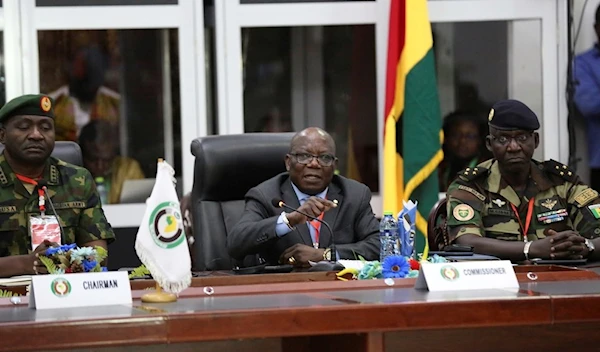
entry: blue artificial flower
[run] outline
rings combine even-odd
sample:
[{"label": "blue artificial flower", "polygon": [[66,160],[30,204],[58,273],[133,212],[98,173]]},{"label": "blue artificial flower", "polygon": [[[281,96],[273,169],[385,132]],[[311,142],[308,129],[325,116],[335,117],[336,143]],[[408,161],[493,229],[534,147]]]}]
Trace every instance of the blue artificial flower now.
[{"label": "blue artificial flower", "polygon": [[66,252],[67,252],[77,247],[77,245],[75,244],[66,244],[59,247],[61,251]]},{"label": "blue artificial flower", "polygon": [[358,275],[358,279],[361,280],[378,278],[382,278],[382,267],[380,262],[378,261],[369,261],[371,262],[366,262],[361,270]]},{"label": "blue artificial flower", "polygon": [[45,252],[45,256],[52,256],[60,251],[60,247],[48,247]]},{"label": "blue artificial flower", "polygon": [[71,260],[70,258],[71,263],[75,261],[82,261],[87,258],[90,257],[94,257],[95,259],[96,253],[95,249],[94,249],[90,247],[82,247],[72,250],[71,255]]},{"label": "blue artificial flower", "polygon": [[83,262],[82,260],[83,267],[85,272],[89,272],[94,269],[97,265],[97,262],[94,260],[88,261],[90,260],[84,260]]},{"label": "blue artificial flower", "polygon": [[383,275],[384,278],[402,278],[406,277],[410,270],[410,266],[408,262],[404,256],[398,255],[393,255],[385,258],[382,265]]},{"label": "blue artificial flower", "polygon": [[108,272],[108,271],[107,267],[101,267],[101,271],[104,272]]}]

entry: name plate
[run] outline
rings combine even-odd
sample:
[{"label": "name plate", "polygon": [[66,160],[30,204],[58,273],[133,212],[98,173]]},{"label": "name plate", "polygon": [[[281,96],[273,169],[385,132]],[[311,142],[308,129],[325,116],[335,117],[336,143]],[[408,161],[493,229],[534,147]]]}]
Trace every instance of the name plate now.
[{"label": "name plate", "polygon": [[504,259],[504,261],[481,261],[438,263],[421,263],[418,278],[415,284],[415,289],[427,289],[432,292],[439,291],[469,290],[476,289],[494,289],[519,288],[519,284],[511,262]]},{"label": "name plate", "polygon": [[132,305],[131,288],[127,271],[115,271],[113,272],[78,273],[59,275],[40,275],[32,276],[29,305],[30,308],[42,309],[65,308],[113,305]]}]

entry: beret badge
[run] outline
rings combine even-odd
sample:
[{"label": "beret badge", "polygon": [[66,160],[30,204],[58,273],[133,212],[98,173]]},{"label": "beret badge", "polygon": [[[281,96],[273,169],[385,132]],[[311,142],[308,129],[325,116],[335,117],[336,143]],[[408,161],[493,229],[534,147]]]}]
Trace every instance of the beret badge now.
[{"label": "beret badge", "polygon": [[41,109],[45,112],[47,112],[51,109],[52,105],[50,100],[47,96],[43,96],[40,101],[40,105]]}]

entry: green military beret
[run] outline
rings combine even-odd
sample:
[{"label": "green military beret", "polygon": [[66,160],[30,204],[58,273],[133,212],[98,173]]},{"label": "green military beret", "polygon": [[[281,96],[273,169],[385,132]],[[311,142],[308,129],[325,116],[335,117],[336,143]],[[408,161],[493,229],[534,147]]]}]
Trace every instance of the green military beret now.
[{"label": "green military beret", "polygon": [[13,99],[4,105],[0,110],[0,123],[3,123],[11,117],[16,116],[32,115],[41,116],[46,116],[54,119],[54,102],[49,96],[40,94],[32,94],[28,95],[24,95]]},{"label": "green military beret", "polygon": [[513,100],[509,99],[500,101],[494,104],[489,114],[489,126],[501,130],[522,130],[533,131],[540,128],[540,123],[535,113],[527,106],[523,103],[517,100]]}]

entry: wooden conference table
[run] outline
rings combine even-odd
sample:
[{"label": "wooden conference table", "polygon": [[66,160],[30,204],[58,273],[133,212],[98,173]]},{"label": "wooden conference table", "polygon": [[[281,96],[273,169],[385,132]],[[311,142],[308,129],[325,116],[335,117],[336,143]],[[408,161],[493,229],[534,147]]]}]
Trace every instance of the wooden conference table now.
[{"label": "wooden conference table", "polygon": [[302,273],[237,276],[220,273],[209,273],[193,279],[193,286],[184,291],[177,302],[165,304],[143,304],[138,298],[154,283],[150,280],[132,281],[134,305],[37,311],[27,308],[27,296],[17,306],[8,299],[0,299],[0,351],[43,351],[48,350],[85,351],[287,351],[536,351],[600,350],[600,277],[596,272],[551,266],[525,266],[516,268],[521,290],[481,290],[465,292],[433,293],[412,289],[415,279],[352,281],[335,281],[335,273]]}]

